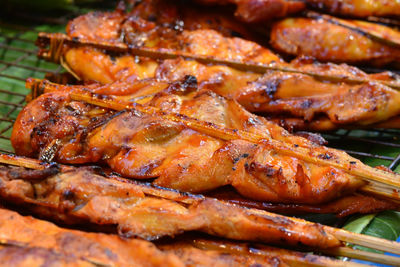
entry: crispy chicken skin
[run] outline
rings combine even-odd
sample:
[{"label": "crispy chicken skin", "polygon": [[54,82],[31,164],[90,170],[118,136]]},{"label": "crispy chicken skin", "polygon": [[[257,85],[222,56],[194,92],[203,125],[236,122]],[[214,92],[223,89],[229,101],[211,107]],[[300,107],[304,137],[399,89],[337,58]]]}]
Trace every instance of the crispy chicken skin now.
[{"label": "crispy chicken skin", "polygon": [[[288,18],[274,24],[271,33],[271,45],[276,49],[284,53],[297,56],[303,55],[310,56],[322,61],[341,62],[356,64],[367,64],[377,66],[381,66],[393,62],[399,62],[400,49],[386,45],[358,32],[342,26],[334,24],[322,19],[294,18]],[[392,35],[397,38],[400,34],[391,28],[377,24],[364,22],[348,21],[361,29],[373,30],[388,36]]]},{"label": "crispy chicken skin", "polygon": [[[64,163],[79,164],[91,162],[105,162],[115,171],[125,176],[138,179],[156,178],[155,184],[190,192],[202,192],[231,184],[244,196],[257,200],[286,203],[323,203],[352,192],[364,184],[361,180],[356,179],[340,170],[329,166],[320,166],[278,153],[261,143],[256,144],[241,140],[225,141],[188,128],[180,124],[165,120],[156,116],[142,114],[133,110],[115,114],[106,111],[102,114],[87,104],[69,100],[69,91],[75,87],[61,86],[62,89],[42,95],[27,105],[20,114],[13,128],[12,143],[17,154],[28,156],[42,156],[56,147],[55,159]],[[152,98],[147,104],[169,112],[175,112],[226,127],[266,135],[283,142],[310,149],[324,157],[348,157],[346,154],[320,146],[301,137],[293,136],[277,125],[247,112],[233,100],[228,100],[209,91],[195,92],[195,87],[186,86],[183,92],[178,92],[183,88],[173,84]],[[32,114],[41,114],[37,116],[32,121]],[[94,113],[96,118],[92,119]]]},{"label": "crispy chicken skin", "polygon": [[[89,168],[74,168],[70,167],[57,174],[51,173],[47,169],[34,172],[16,168],[5,168],[0,169],[0,195],[3,200],[11,201],[16,204],[27,204],[31,206],[30,210],[42,216],[55,218],[65,223],[89,222],[93,225],[108,226],[116,227],[119,234],[125,237],[132,237],[136,236],[147,239],[156,239],[163,236],[173,236],[186,231],[198,230],[214,235],[239,240],[259,241],[266,243],[277,243],[291,245],[303,244],[307,246],[326,248],[339,246],[340,242],[331,234],[325,231],[321,225],[258,210],[245,208],[216,200],[199,196],[182,195],[160,188],[154,188],[117,177],[113,178],[106,178],[96,174]],[[136,246],[126,246],[126,250],[132,247],[137,250]]]},{"label": "crispy chicken skin", "polygon": [[364,18],[370,16],[385,17],[400,17],[400,1],[396,0],[334,0],[306,0],[307,4],[315,8],[321,9],[330,13],[339,15]]},{"label": "crispy chicken skin", "polygon": [[297,13],[305,8],[305,4],[301,1],[291,0],[222,0],[194,0],[197,2],[202,4],[211,5],[225,5],[232,4],[237,6],[235,16],[240,20],[247,23],[257,23],[269,21],[274,19],[279,18],[285,17],[292,14]]},{"label": "crispy chicken skin", "polygon": [[[15,212],[4,209],[0,209],[0,238],[10,243],[12,245],[0,248],[0,254],[1,264],[9,263],[13,266],[44,266],[43,264],[50,264],[45,266],[94,266],[94,263],[116,266],[185,266],[177,257],[170,253],[160,251],[151,243],[147,241],[136,239],[122,239],[116,235],[97,233],[90,233],[74,230],[63,229],[49,222],[40,220],[30,217],[24,217]],[[21,193],[28,188],[26,185],[22,188],[13,188],[10,183],[10,194],[16,194]],[[14,180],[14,185],[18,184],[18,180]],[[2,176],[4,173],[4,169],[2,169]],[[5,181],[3,175],[1,180]],[[29,195],[25,197],[29,200]]]}]

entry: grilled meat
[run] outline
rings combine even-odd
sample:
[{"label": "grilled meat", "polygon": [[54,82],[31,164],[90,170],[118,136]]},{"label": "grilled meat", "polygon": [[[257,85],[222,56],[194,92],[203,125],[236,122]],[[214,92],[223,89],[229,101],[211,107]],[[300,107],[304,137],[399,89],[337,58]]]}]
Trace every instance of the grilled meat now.
[{"label": "grilled meat", "polygon": [[152,266],[231,266],[251,266],[256,263],[260,266],[292,266],[297,263],[316,265],[334,261],[330,259],[266,246],[237,243],[230,241],[217,241],[203,238],[188,236],[155,245],[143,240],[135,239],[122,239],[115,235],[98,233],[90,233],[60,228],[51,223],[30,217],[22,216],[15,212],[0,208],[0,216],[1,220],[0,229],[1,242],[0,249],[1,266],[80,266]]},{"label": "grilled meat", "polygon": [[196,2],[208,5],[225,5],[232,4],[237,6],[235,16],[242,21],[248,23],[255,23],[264,22],[272,20],[276,18],[281,18],[298,12],[304,9],[305,5],[303,1],[289,0],[222,0],[224,1],[216,0],[196,0]]},{"label": "grilled meat", "polygon": [[[60,228],[52,223],[28,217],[24,217],[15,212],[4,209],[0,209],[0,233],[1,241],[4,246],[0,248],[0,254],[1,264],[9,263],[13,266],[43,266],[43,264],[50,264],[48,266],[97,266],[97,264],[115,266],[185,266],[176,256],[171,253],[159,251],[151,242],[135,239],[122,239],[115,235],[110,235],[98,233],[88,233],[80,231]],[[6,185],[2,185],[1,191],[8,190],[7,194],[16,196],[17,199],[27,193],[26,199],[29,200],[33,195],[24,190],[35,189],[28,183],[25,185],[18,180],[9,180]],[[0,180],[5,181],[4,173],[4,167],[1,167],[2,176]],[[11,188],[15,185],[23,185],[25,188]]]},{"label": "grilled meat", "polygon": [[[378,123],[392,120],[400,115],[400,91],[375,82],[359,84],[352,84],[337,82],[326,82],[301,73],[288,73],[271,71],[248,85],[238,90],[235,99],[249,111],[265,114],[268,118],[274,120],[282,126],[288,129],[323,131],[349,127],[355,128],[374,127]],[[335,73],[349,77],[365,77],[367,80],[369,76],[355,68],[344,65],[324,64],[310,64],[299,61],[293,64],[299,69],[310,70],[316,73]],[[400,124],[392,123],[389,128],[398,128]]]},{"label": "grilled meat", "polygon": [[345,16],[365,18],[370,16],[385,17],[400,17],[400,2],[396,0],[376,0],[372,1],[368,0],[306,0],[307,4],[315,8],[321,9],[330,13]]},{"label": "grilled meat", "polygon": [[[115,227],[120,235],[126,237],[132,237],[136,236],[147,239],[156,239],[163,236],[173,236],[186,231],[196,230],[232,239],[258,241],[266,243],[282,243],[292,245],[304,244],[308,246],[325,248],[338,246],[342,244],[330,233],[326,232],[321,225],[253,209],[249,209],[212,199],[199,196],[183,195],[164,189],[154,188],[117,177],[106,178],[96,174],[89,168],[64,168],[61,173],[52,174],[45,170],[38,170],[43,176],[38,178],[38,172],[32,179],[31,172],[26,173],[20,169],[3,167],[0,171],[0,195],[3,200],[12,201],[12,203],[29,205],[31,211],[46,217],[52,217],[66,223],[85,223],[89,222],[93,225],[108,226]],[[127,249],[133,248],[137,251],[137,246],[123,246]],[[103,257],[107,257],[107,253],[102,253]],[[7,227],[13,227],[8,222]],[[144,253],[143,258],[148,254]],[[153,260],[158,260],[155,256]]]},{"label": "grilled meat", "polygon": [[[297,56],[304,55],[314,57],[321,61],[342,62],[357,64],[367,64],[376,66],[380,66],[391,63],[399,63],[400,48],[391,46],[372,38],[366,34],[360,32],[340,25],[335,24],[323,19],[293,18],[288,18],[274,24],[271,33],[271,45],[276,49],[284,53]],[[389,39],[394,38],[398,39],[400,35],[398,31],[382,25],[367,22],[349,21],[344,22],[366,32],[377,32],[381,35]]]},{"label": "grilled meat", "polygon": [[[249,111],[260,113],[290,129],[297,130],[315,130],[320,131],[351,127],[365,127],[386,126],[394,128],[399,127],[396,117],[398,113],[398,92],[386,86],[374,83],[367,83],[356,85],[338,81],[333,82],[299,73],[269,72],[260,78],[260,74],[236,70],[222,65],[209,66],[194,61],[179,59],[160,62],[147,58],[140,58],[125,54],[108,54],[89,46],[66,48],[63,62],[78,76],[84,80],[93,80],[106,83],[122,80],[130,82],[139,79],[153,77],[163,81],[169,81],[181,79],[187,75],[195,75],[201,89],[206,88],[226,97],[234,98]],[[125,28],[125,41],[135,45],[159,50],[178,51],[221,58],[262,63],[275,62],[280,65],[285,66],[278,58],[274,58],[268,50],[254,43],[237,38],[227,38],[214,31],[208,30],[185,31],[163,37],[162,31],[154,31],[142,26],[150,23],[144,22],[140,29],[129,28],[127,23],[118,22],[111,24],[116,33],[106,38],[97,37],[95,32],[104,33],[99,30],[109,14],[89,14],[80,17],[71,22],[68,28],[69,36],[83,40],[115,42],[119,43],[119,27]],[[343,77],[397,81],[393,78],[383,75],[368,75],[355,68],[344,65],[320,64],[308,60],[297,60],[289,65],[300,71]],[[118,13],[109,13],[120,19],[122,15]],[[341,27],[334,25],[328,25],[334,27]],[[156,30],[160,26],[154,26]],[[352,108],[356,105],[357,109]]]},{"label": "grilled meat", "polygon": [[[115,171],[125,176],[138,179],[156,178],[155,184],[190,192],[202,192],[231,184],[244,196],[257,200],[287,203],[323,203],[354,191],[365,183],[336,168],[304,162],[298,158],[284,155],[261,143],[256,144],[243,140],[226,141],[201,132],[195,131],[183,125],[166,120],[157,116],[147,115],[133,110],[115,114],[83,103],[69,100],[69,96],[74,87],[60,86],[64,89],[45,94],[28,104],[20,114],[13,128],[12,143],[17,154],[28,156],[46,155],[46,151],[54,151],[55,160],[65,163],[79,164],[91,162],[105,162]],[[228,100],[209,91],[195,92],[196,87],[185,85],[179,87],[179,83],[171,85],[151,99],[147,104],[169,112],[175,112],[219,125],[271,137],[275,140],[299,147],[310,149],[322,157],[332,159],[337,158],[348,159],[348,155],[313,143],[302,137],[292,136],[282,128],[262,118],[247,112],[233,100]],[[354,164],[361,164],[354,159]]]}]

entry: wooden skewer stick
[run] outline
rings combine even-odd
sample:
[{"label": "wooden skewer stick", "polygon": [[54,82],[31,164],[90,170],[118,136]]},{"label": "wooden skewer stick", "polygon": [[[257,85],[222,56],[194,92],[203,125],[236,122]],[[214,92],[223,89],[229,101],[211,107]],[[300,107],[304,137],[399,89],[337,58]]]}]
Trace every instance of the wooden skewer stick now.
[{"label": "wooden skewer stick", "polygon": [[[260,135],[240,130],[227,128],[208,122],[201,121],[181,114],[164,112],[157,108],[124,101],[119,101],[110,96],[102,96],[93,94],[81,90],[70,92],[71,99],[86,102],[95,105],[120,111],[126,109],[133,109],[146,114],[156,115],[170,121],[184,124],[187,127],[220,139],[229,140],[241,139],[255,143],[262,143],[283,154],[290,156],[296,157],[310,163],[332,166],[367,181],[379,183],[391,186],[396,194],[400,191],[400,175],[373,168],[364,164],[342,152],[336,150],[323,147],[312,149],[293,145],[282,142],[265,135]],[[329,155],[328,157],[323,155]]]},{"label": "wooden skewer stick", "polygon": [[[322,267],[326,266],[339,267],[349,267],[366,266],[358,263],[341,261],[325,257],[309,254],[307,254],[289,251],[285,249],[275,248],[257,244],[257,245],[252,247],[251,244],[236,243],[201,239],[196,239],[192,241],[193,246],[203,250],[215,250],[228,253],[243,255],[250,255],[270,257],[277,257],[281,258],[286,262],[297,266],[300,264],[304,264],[308,266]],[[357,253],[354,253],[353,256],[357,257]],[[375,252],[370,254],[376,254]],[[379,257],[376,257],[379,261]],[[376,261],[377,263],[381,262]]]},{"label": "wooden skewer stick", "polygon": [[335,256],[339,256],[358,259],[393,266],[400,266],[400,257],[391,256],[387,255],[370,252],[366,251],[358,250],[347,247],[339,247],[339,248],[327,250],[322,250],[321,252],[328,255]]},{"label": "wooden skewer stick", "polygon": [[[365,235],[349,232],[345,230],[326,226],[321,226],[324,231],[328,234],[330,234],[336,238],[337,240],[367,247],[378,250],[394,253],[400,255],[400,244],[395,242],[383,239]],[[40,160],[29,159],[22,157],[5,155],[0,153],[0,163],[3,163],[16,166],[20,166],[24,167],[28,166],[34,169],[41,169],[47,164],[43,164]],[[250,209],[249,212],[255,212],[256,214],[265,215],[271,217],[282,217],[282,215],[276,215],[276,214],[264,211]],[[284,218],[294,223],[313,224],[304,220],[284,216]],[[355,251],[352,256],[353,257],[357,258],[357,254]],[[340,256],[341,251],[339,249],[336,254]],[[378,257],[371,257],[371,260]],[[25,164],[29,161],[29,165]],[[47,203],[40,203],[41,205]],[[349,256],[347,254],[342,256]]]},{"label": "wooden skewer stick", "polygon": [[62,48],[64,43],[72,46],[80,46],[85,45],[113,51],[117,52],[130,53],[137,56],[146,57],[153,59],[170,59],[183,58],[197,61],[204,64],[225,65],[241,71],[248,71],[263,74],[268,71],[277,71],[282,72],[297,73],[311,76],[317,79],[335,82],[344,82],[354,84],[359,84],[371,82],[383,84],[398,90],[400,89],[400,83],[395,81],[389,81],[358,77],[351,77],[339,75],[327,75],[314,72],[299,70],[288,65],[284,66],[275,64],[265,64],[252,62],[250,63],[238,61],[215,58],[211,56],[197,55],[186,53],[179,51],[159,51],[147,48],[134,48],[122,43],[93,42],[84,40],[74,40],[66,35],[57,33],[58,34],[39,33],[38,42],[42,47],[46,44],[50,44],[50,50],[48,51],[43,49],[39,52],[39,56],[55,62],[60,62],[62,55],[61,46]]}]

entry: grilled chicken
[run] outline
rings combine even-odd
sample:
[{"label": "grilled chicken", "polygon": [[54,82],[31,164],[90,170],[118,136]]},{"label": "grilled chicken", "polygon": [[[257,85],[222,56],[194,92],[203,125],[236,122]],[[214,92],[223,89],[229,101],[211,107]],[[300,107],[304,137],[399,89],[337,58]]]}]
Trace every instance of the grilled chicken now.
[{"label": "grilled chicken", "polygon": [[80,267],[87,266],[91,267],[98,266],[205,266],[233,267],[238,266],[272,266],[294,266],[300,263],[304,264],[319,265],[335,261],[327,258],[260,245],[243,244],[226,240],[220,241],[207,239],[196,236],[188,236],[162,243],[154,245],[147,241],[136,239],[123,239],[111,234],[91,233],[60,228],[51,223],[30,217],[22,216],[15,212],[1,208],[0,213],[1,222],[0,227],[0,235],[2,239],[0,247],[0,260],[2,266],[75,266]]},{"label": "grilled chicken", "polygon": [[370,16],[385,17],[400,17],[400,2],[396,0],[376,0],[372,1],[368,0],[306,0],[307,4],[315,8],[321,9],[330,13],[345,16],[358,17],[365,18]]},{"label": "grilled chicken", "polygon": [[[400,113],[400,91],[376,82],[358,84],[352,84],[337,82],[328,82],[300,73],[287,73],[270,71],[257,80],[238,90],[235,99],[249,111],[264,114],[268,118],[275,121],[285,128],[295,130],[304,130],[325,131],[348,127],[352,128],[377,127],[378,123],[392,121],[387,127],[399,129],[400,125],[396,121]],[[309,70],[315,73],[332,73],[357,78],[373,78],[375,75],[367,75],[353,67],[342,65],[311,63],[298,61],[294,64],[298,69]],[[381,81],[385,81],[386,77],[381,77]]]},{"label": "grilled chicken", "polygon": [[[324,19],[294,18],[288,18],[274,24],[271,33],[271,45],[276,49],[287,54],[297,56],[303,55],[310,56],[322,61],[341,62],[356,64],[367,64],[375,66],[380,66],[391,63],[398,63],[400,59],[400,47],[390,46],[356,30],[332,23]],[[393,38],[399,41],[400,35],[398,31],[382,25],[367,22],[349,21],[343,22],[351,26],[357,28],[365,32],[376,32],[389,39]]]},{"label": "grilled chicken", "polygon": [[[110,235],[98,233],[89,233],[75,230],[71,230],[60,228],[49,222],[40,220],[30,217],[24,217],[15,212],[0,208],[0,234],[1,242],[0,253],[1,265],[10,266],[106,266],[185,266],[176,256],[171,253],[159,251],[151,242],[137,239],[122,239],[115,235]],[[29,182],[22,188],[11,188],[18,184],[23,185],[17,180],[10,181],[7,186],[2,187],[1,191],[8,188],[10,196],[28,193]],[[0,180],[5,181],[4,176],[2,176]],[[2,167],[2,173],[4,175],[4,167]],[[29,194],[25,198],[30,199]]]},{"label": "grilled chicken", "polygon": [[[241,71],[221,65],[208,66],[194,61],[179,59],[160,62],[147,58],[140,58],[127,54],[107,54],[91,46],[66,48],[63,62],[80,78],[87,81],[93,80],[103,83],[108,83],[123,80],[130,82],[140,79],[154,77],[163,81],[169,81],[181,79],[188,75],[196,76],[200,89],[206,88],[226,97],[235,99],[249,111],[262,114],[291,130],[309,130],[322,131],[352,127],[380,127],[398,128],[398,92],[386,86],[375,83],[366,83],[358,85],[338,82],[333,82],[299,73],[269,72],[260,78],[260,74]],[[125,42],[154,49],[161,51],[165,49],[221,58],[262,63],[275,62],[281,66],[286,65],[266,49],[252,42],[237,38],[227,38],[212,30],[201,30],[178,32],[165,38],[161,38],[162,34],[158,31],[128,28],[126,23],[121,27],[126,29]],[[109,16],[122,17],[120,13],[107,14],[89,14],[78,18],[71,22],[68,28],[69,36],[80,40],[117,42],[120,30],[116,30],[114,35],[111,30],[106,31],[109,37],[98,37],[105,32],[99,30],[105,21],[110,21]],[[291,63],[290,67],[300,71],[326,75],[344,76],[359,79],[397,82],[396,77],[392,78],[384,74],[368,75],[355,68],[344,65],[320,64],[308,60],[298,60]],[[111,24],[114,29],[119,29],[120,21]],[[360,97],[367,95],[367,99]],[[143,22],[142,26],[149,22]],[[352,108],[357,105],[357,109]]]},{"label": "grilled chicken", "polygon": [[225,5],[232,4],[237,6],[235,16],[242,21],[248,23],[257,23],[262,22],[269,21],[276,18],[281,18],[299,12],[305,8],[304,2],[295,0],[230,0],[196,0],[196,2],[208,5]]},{"label": "grilled chicken", "polygon": [[[118,177],[106,178],[96,174],[89,167],[79,168],[65,167],[60,174],[55,167],[42,170],[26,170],[19,168],[11,168],[3,167],[0,171],[0,195],[2,199],[20,205],[24,204],[29,206],[31,211],[46,217],[54,218],[65,223],[89,223],[100,226],[116,228],[120,236],[128,237],[139,237],[152,240],[165,236],[173,236],[186,231],[198,230],[214,235],[239,240],[245,240],[292,245],[302,244],[313,247],[328,248],[340,246],[341,242],[336,239],[333,234],[325,231],[323,226],[301,220],[253,209],[249,209],[208,198],[177,193],[173,191],[140,184]],[[105,237],[108,245],[113,242],[111,237]],[[131,247],[138,251],[137,246],[124,246],[128,251]],[[102,253],[102,257],[107,257],[107,253]],[[145,253],[141,257],[145,257],[149,254]],[[14,227],[7,223],[8,227]]]},{"label": "grilled chicken", "polygon": [[[341,170],[328,166],[307,163],[297,158],[282,154],[261,143],[256,144],[243,140],[226,141],[156,116],[142,114],[134,110],[118,113],[111,112],[69,99],[70,94],[74,87],[61,86],[62,89],[42,95],[28,104],[20,114],[14,126],[11,140],[17,154],[28,156],[46,156],[47,151],[54,151],[55,160],[65,163],[79,164],[91,162],[105,162],[115,171],[125,176],[138,179],[157,178],[154,183],[163,186],[190,192],[202,192],[230,184],[234,186],[243,196],[264,201],[287,203],[323,203],[354,191],[365,183]],[[344,153],[315,144],[302,137],[292,136],[282,128],[262,118],[247,112],[233,100],[228,100],[209,91],[196,92],[196,87],[187,83],[182,86],[175,83],[151,98],[147,105],[178,113],[221,126],[267,136],[295,147],[302,147],[313,150],[319,157],[331,159],[337,158],[348,159],[356,164],[362,164]],[[106,93],[107,87],[101,86],[96,89],[85,88],[96,92]]]}]

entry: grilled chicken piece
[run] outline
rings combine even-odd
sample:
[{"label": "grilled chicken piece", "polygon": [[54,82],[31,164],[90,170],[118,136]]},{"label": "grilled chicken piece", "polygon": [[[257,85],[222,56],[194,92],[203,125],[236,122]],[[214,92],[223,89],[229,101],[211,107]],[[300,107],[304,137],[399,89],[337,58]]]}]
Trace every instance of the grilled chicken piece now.
[{"label": "grilled chicken piece", "polygon": [[[297,158],[283,155],[260,143],[256,144],[243,140],[225,141],[172,122],[156,116],[146,115],[133,110],[115,114],[80,102],[70,100],[69,96],[74,87],[61,86],[63,89],[42,95],[27,105],[19,115],[13,129],[12,144],[17,154],[28,156],[45,156],[51,150],[56,160],[65,163],[79,164],[91,162],[105,162],[115,171],[125,176],[138,179],[156,178],[154,184],[190,192],[202,192],[231,184],[244,196],[257,200],[286,203],[306,203],[313,204],[326,202],[352,192],[365,183],[336,168],[307,163]],[[277,125],[247,112],[233,100],[228,100],[209,91],[196,92],[194,86],[172,84],[154,97],[147,104],[171,112],[175,112],[226,127],[250,132],[270,137],[281,142],[314,150],[320,157],[331,158],[344,158],[350,157],[344,153],[315,144],[302,137],[293,136]],[[355,164],[361,164],[354,159]]]},{"label": "grilled chicken piece", "polygon": [[[111,13],[90,13],[72,20],[67,27],[67,32],[70,37],[79,40],[114,43],[115,44],[122,42],[132,47],[143,47],[166,51],[178,51],[197,55],[214,56],[228,59],[250,61],[265,63],[282,62],[280,58],[267,49],[255,43],[239,38],[229,38],[211,29],[205,29],[200,25],[198,30],[185,30],[168,27],[163,24],[159,25],[136,16],[125,15],[118,12]],[[159,62],[145,58],[140,58],[127,55],[120,57],[104,54],[103,51],[88,47],[77,47],[75,48],[68,48],[63,53],[64,63],[79,77],[85,80],[92,80],[107,83],[120,79],[131,79],[154,77],[154,72]],[[84,59],[86,64],[79,64]]]},{"label": "grilled chicken piece", "polygon": [[339,15],[365,18],[370,16],[385,17],[400,17],[400,2],[396,0],[376,0],[372,1],[368,0],[306,0],[307,4],[315,8],[321,9],[330,13]]},{"label": "grilled chicken piece", "polygon": [[[64,61],[82,80],[91,80],[107,83],[123,80],[131,82],[138,79],[153,77],[163,81],[169,81],[181,79],[188,75],[196,75],[200,89],[206,88],[226,97],[235,99],[249,111],[260,113],[292,130],[308,130],[323,131],[351,127],[371,127],[383,125],[394,128],[399,128],[398,119],[393,120],[399,113],[397,92],[385,86],[374,83],[357,85],[345,83],[321,81],[310,76],[297,73],[269,72],[260,79],[260,74],[236,70],[222,65],[209,66],[193,61],[179,59],[160,62],[149,59],[141,59],[125,54],[108,55],[101,51],[91,47],[72,47],[65,52]],[[98,30],[105,21],[112,21],[108,16],[120,18],[122,14],[115,12],[96,15],[90,14],[77,18],[70,23],[68,30],[70,36],[81,40],[117,42],[121,26],[125,31],[125,41],[136,46],[152,47],[160,51],[166,49],[222,58],[266,63],[274,61],[281,65],[285,64],[272,56],[270,52],[257,44],[237,38],[226,38],[212,30],[202,30],[178,32],[161,39],[163,32],[150,30],[146,25],[150,22],[143,22],[140,28],[133,29],[128,22],[123,23],[119,20],[111,25],[115,31],[108,30],[106,34],[111,34],[107,38],[97,36],[105,32]],[[366,74],[355,68],[344,65],[320,64],[300,60],[292,63],[290,67],[303,71],[326,75],[344,76],[355,78],[386,80],[391,78]],[[358,108],[354,111],[355,102]],[[360,97],[368,94],[367,98]],[[154,26],[156,30],[160,26]]]},{"label": "grilled chicken piece", "polygon": [[[355,64],[367,64],[375,66],[380,66],[394,62],[398,63],[400,59],[400,47],[393,47],[372,38],[367,35],[340,25],[333,24],[323,19],[293,18],[288,18],[274,24],[271,33],[271,45],[276,49],[284,53],[297,56],[304,55],[314,57],[322,61],[343,62]],[[367,32],[377,32],[388,38],[399,38],[400,33],[388,27],[381,25],[372,23],[353,21],[346,21],[346,23]]]},{"label": "grilled chicken piece", "polygon": [[[274,72],[270,71],[244,88],[239,89],[235,99],[249,111],[265,114],[270,119],[274,120],[287,129],[323,131],[349,127],[355,128],[360,127],[374,127],[377,123],[387,121],[400,115],[400,92],[385,85],[373,82],[355,85],[346,83],[321,81],[310,76],[298,73]],[[339,66],[331,64],[305,64],[297,62],[298,69],[311,69],[316,73],[332,72],[349,77],[364,77],[368,79],[368,75],[359,71],[355,68],[344,65]],[[388,127],[399,128],[399,124],[394,123]]]},{"label": "grilled chicken piece", "polygon": [[[29,205],[30,210],[42,216],[55,218],[65,223],[85,223],[89,222],[94,225],[114,227],[121,236],[128,237],[137,236],[146,239],[157,239],[163,236],[173,236],[186,231],[198,230],[214,235],[239,240],[259,241],[266,243],[277,243],[289,245],[295,245],[302,244],[313,247],[327,248],[340,246],[341,242],[331,233],[326,232],[321,225],[258,210],[245,208],[219,201],[214,199],[177,193],[169,190],[142,185],[119,177],[106,178],[95,174],[89,167],[79,168],[65,167],[61,173],[53,174],[46,169],[35,171],[4,167],[0,171],[0,195],[3,200],[12,201],[12,203]],[[111,237],[107,237],[107,244],[114,243]],[[132,248],[138,250],[137,246],[123,246],[127,249]],[[9,222],[5,221],[8,227],[14,227]],[[107,253],[101,253],[102,257],[107,257]],[[141,257],[145,257],[149,254],[145,253]],[[149,246],[145,243],[145,249]]]},{"label": "grilled chicken piece", "polygon": [[280,18],[285,17],[292,14],[297,13],[305,8],[305,4],[301,1],[291,0],[228,0],[196,0],[196,2],[208,5],[227,5],[232,4],[237,6],[235,16],[242,21],[248,23],[256,23],[268,21],[272,20],[276,18]]},{"label": "grilled chicken piece", "polygon": [[[2,244],[5,247],[0,248],[0,258],[3,265],[6,261],[13,266],[44,266],[43,264],[49,264],[45,266],[95,266],[101,265],[120,266],[185,266],[176,256],[171,253],[159,251],[151,242],[137,239],[122,239],[115,235],[110,235],[98,233],[88,233],[80,231],[60,228],[49,222],[40,220],[30,217],[24,217],[15,212],[4,209],[0,209],[0,236]],[[25,199],[29,200],[32,195],[27,192],[34,188],[29,182],[25,182],[25,185],[19,180],[9,180],[6,185],[3,185],[1,191],[6,190],[10,197],[14,194],[16,201],[26,193]],[[4,167],[2,167],[2,175],[1,180],[5,182],[4,171]],[[25,186],[22,188],[13,188],[13,184]]]}]

